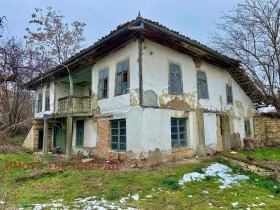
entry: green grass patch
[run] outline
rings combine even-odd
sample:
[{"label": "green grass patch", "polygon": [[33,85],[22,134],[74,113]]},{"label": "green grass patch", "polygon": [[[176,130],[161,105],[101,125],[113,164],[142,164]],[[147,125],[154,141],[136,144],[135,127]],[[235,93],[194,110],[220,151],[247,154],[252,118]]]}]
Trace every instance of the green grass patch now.
[{"label": "green grass patch", "polygon": [[238,154],[245,156],[250,156],[254,158],[261,159],[267,159],[276,160],[280,160],[280,148],[263,148],[253,151],[241,151],[243,150],[238,151]]},{"label": "green grass patch", "polygon": [[23,136],[14,136],[12,137],[6,137],[6,141],[8,142],[15,143],[19,143],[23,142],[24,138]]}]

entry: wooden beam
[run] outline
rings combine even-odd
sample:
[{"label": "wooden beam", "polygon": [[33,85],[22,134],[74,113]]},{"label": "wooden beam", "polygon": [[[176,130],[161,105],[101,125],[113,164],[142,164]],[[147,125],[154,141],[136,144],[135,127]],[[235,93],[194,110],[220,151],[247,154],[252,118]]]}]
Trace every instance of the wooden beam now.
[{"label": "wooden beam", "polygon": [[196,109],[197,128],[198,138],[198,142],[197,149],[199,158],[200,157],[204,157],[206,156],[205,147],[205,140],[204,123],[204,117],[203,110],[201,109]]}]

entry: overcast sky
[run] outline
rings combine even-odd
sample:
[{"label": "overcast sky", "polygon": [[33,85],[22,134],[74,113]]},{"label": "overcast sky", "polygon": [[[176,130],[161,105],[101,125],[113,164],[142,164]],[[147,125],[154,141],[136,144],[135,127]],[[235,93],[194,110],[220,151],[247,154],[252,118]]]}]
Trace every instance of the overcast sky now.
[{"label": "overcast sky", "polygon": [[87,46],[92,44],[106,34],[113,30],[119,25],[136,18],[139,10],[142,17],[158,22],[168,27],[205,44],[208,44],[209,32],[215,30],[215,24],[219,19],[222,12],[227,12],[239,3],[245,0],[99,0],[101,1],[93,0],[0,0],[0,16],[6,16],[8,22],[9,34],[12,36],[22,36],[26,33],[25,28],[29,27],[28,23],[31,18],[31,14],[35,12],[35,8],[39,8],[44,9],[48,6],[52,6],[54,10],[60,11],[65,17],[65,21],[72,22],[75,20],[86,23],[85,32],[86,41],[85,45]]}]

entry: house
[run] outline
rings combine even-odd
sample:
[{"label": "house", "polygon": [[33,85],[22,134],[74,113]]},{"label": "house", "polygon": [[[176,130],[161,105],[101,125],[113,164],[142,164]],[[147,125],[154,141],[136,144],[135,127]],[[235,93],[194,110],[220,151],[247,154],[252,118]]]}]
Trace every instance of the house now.
[{"label": "house", "polygon": [[48,72],[31,80],[27,85],[30,90],[36,90],[36,111],[33,125],[23,145],[32,149],[43,149],[44,153],[59,145],[69,160],[70,155],[79,151],[92,154],[101,158],[112,159],[121,157],[126,158],[156,157],[163,158],[180,158],[192,155],[196,152],[200,156],[205,156],[205,148],[215,146],[218,151],[228,150],[232,147],[241,145],[241,139],[253,135],[253,116],[255,112],[254,104],[261,103],[260,94],[244,71],[240,67],[240,63],[202,44],[164,26],[156,22],[143,18],[139,15],[136,19],[119,26],[109,34],[60,65]]}]

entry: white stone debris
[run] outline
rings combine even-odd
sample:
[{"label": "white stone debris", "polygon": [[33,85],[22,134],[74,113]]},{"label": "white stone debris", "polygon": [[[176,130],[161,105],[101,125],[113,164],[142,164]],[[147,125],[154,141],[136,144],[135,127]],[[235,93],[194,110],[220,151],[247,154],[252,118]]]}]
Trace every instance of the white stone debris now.
[{"label": "white stone debris", "polygon": [[230,185],[238,185],[238,182],[236,181],[249,179],[249,177],[244,175],[233,174],[229,174],[232,172],[232,169],[227,166],[224,165],[219,163],[216,163],[212,164],[206,168],[204,170],[205,173],[203,174],[195,172],[186,174],[183,177],[179,182],[180,185],[184,184],[185,182],[198,181],[204,180],[206,176],[216,176],[221,177],[217,180],[223,184],[220,186],[218,186],[222,189],[230,187],[233,187]]},{"label": "white stone debris", "polygon": [[137,201],[138,199],[139,201],[139,196],[140,195],[136,194],[130,197],[134,198],[133,199]]}]

